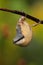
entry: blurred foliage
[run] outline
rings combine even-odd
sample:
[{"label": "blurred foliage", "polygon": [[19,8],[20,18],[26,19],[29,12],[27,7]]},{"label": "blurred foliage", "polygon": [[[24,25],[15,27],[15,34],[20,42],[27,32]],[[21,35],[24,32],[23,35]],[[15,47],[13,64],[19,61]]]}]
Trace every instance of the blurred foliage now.
[{"label": "blurred foliage", "polygon": [[[43,25],[41,25],[41,24],[36,27],[32,28],[33,32],[33,38],[29,46],[27,47],[23,47],[15,46],[13,43],[13,39],[16,33],[16,28],[15,30],[16,24],[20,16],[18,15],[13,14],[6,12],[0,11],[0,65],[17,65],[18,60],[22,58],[23,58],[27,61],[27,65],[43,65]],[[6,8],[14,10],[16,9],[17,10],[23,11],[38,18],[43,20],[43,0],[0,0],[0,8]],[[5,36],[3,36],[3,32],[6,30],[3,30],[4,26],[2,25],[8,25],[7,28],[8,26],[8,31],[9,35],[7,38],[6,36],[6,31],[5,34],[4,33]],[[32,25],[34,22],[30,20],[26,19],[29,24]]]}]

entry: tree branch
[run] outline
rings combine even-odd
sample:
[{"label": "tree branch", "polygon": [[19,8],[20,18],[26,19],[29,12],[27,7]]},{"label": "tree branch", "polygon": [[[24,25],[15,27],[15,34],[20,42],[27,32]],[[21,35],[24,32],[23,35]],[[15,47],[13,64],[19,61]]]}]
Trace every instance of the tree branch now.
[{"label": "tree branch", "polygon": [[42,21],[37,18],[25,13],[20,11],[15,10],[11,10],[2,8],[0,8],[1,11],[11,12],[12,13],[24,16],[29,19],[35,21],[37,23],[41,22],[39,23],[43,24],[43,19]]}]

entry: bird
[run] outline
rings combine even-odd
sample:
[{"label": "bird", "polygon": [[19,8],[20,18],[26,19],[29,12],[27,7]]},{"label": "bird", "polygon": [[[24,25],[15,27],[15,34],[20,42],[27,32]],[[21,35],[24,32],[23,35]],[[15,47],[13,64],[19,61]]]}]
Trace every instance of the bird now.
[{"label": "bird", "polygon": [[16,26],[16,35],[14,39],[13,38],[13,43],[16,45],[20,46],[25,47],[29,45],[32,39],[32,30],[31,26],[27,23],[25,19],[27,19],[23,16],[22,15],[19,19],[19,20]]},{"label": "bird", "polygon": [[[1,11],[4,11],[9,12],[15,14],[22,15],[19,20],[16,27],[16,33],[17,31],[16,36],[13,40],[13,43],[17,44],[15,45],[23,46],[27,46],[30,42],[32,38],[32,27],[35,27],[40,24],[43,24],[43,20],[41,20],[37,18],[23,12],[15,10],[11,10],[3,8],[0,8]],[[37,23],[35,24],[34,24],[31,26],[25,21],[25,17],[35,22]]]}]

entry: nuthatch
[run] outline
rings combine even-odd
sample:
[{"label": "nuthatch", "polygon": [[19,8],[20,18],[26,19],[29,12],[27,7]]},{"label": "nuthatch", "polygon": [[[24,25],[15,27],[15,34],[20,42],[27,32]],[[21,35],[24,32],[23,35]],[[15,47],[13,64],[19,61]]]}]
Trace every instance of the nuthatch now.
[{"label": "nuthatch", "polygon": [[[32,38],[32,29],[31,28],[32,26],[34,27],[34,26],[37,26],[38,24],[43,24],[43,20],[41,20],[37,18],[25,13],[20,11],[17,11],[17,10],[9,10],[9,9],[0,8],[1,11],[6,11],[6,12],[9,12],[14,14],[22,15],[22,17],[19,20],[18,24],[17,24],[16,30],[17,30],[17,34],[16,37],[14,38],[14,40],[13,40],[15,44],[17,44],[17,45],[21,45],[21,46],[27,46],[31,40]],[[32,25],[31,27],[29,24],[25,21],[25,17],[36,22],[37,23]],[[26,16],[24,17],[24,16]]]},{"label": "nuthatch", "polygon": [[16,29],[17,32],[16,36],[13,40],[16,45],[25,46],[27,46],[30,42],[32,38],[32,29],[30,25],[25,21],[25,17],[23,15],[19,20],[17,24]]}]

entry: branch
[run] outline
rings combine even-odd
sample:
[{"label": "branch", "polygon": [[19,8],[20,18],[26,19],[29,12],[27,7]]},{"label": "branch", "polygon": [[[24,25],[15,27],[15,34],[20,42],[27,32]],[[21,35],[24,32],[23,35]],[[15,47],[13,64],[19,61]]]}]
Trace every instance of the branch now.
[{"label": "branch", "polygon": [[29,19],[35,21],[37,23],[41,22],[39,23],[43,24],[43,19],[42,21],[37,18],[34,17],[30,15],[20,11],[15,10],[11,10],[2,8],[0,8],[1,11],[11,12],[12,13],[24,16]]}]

